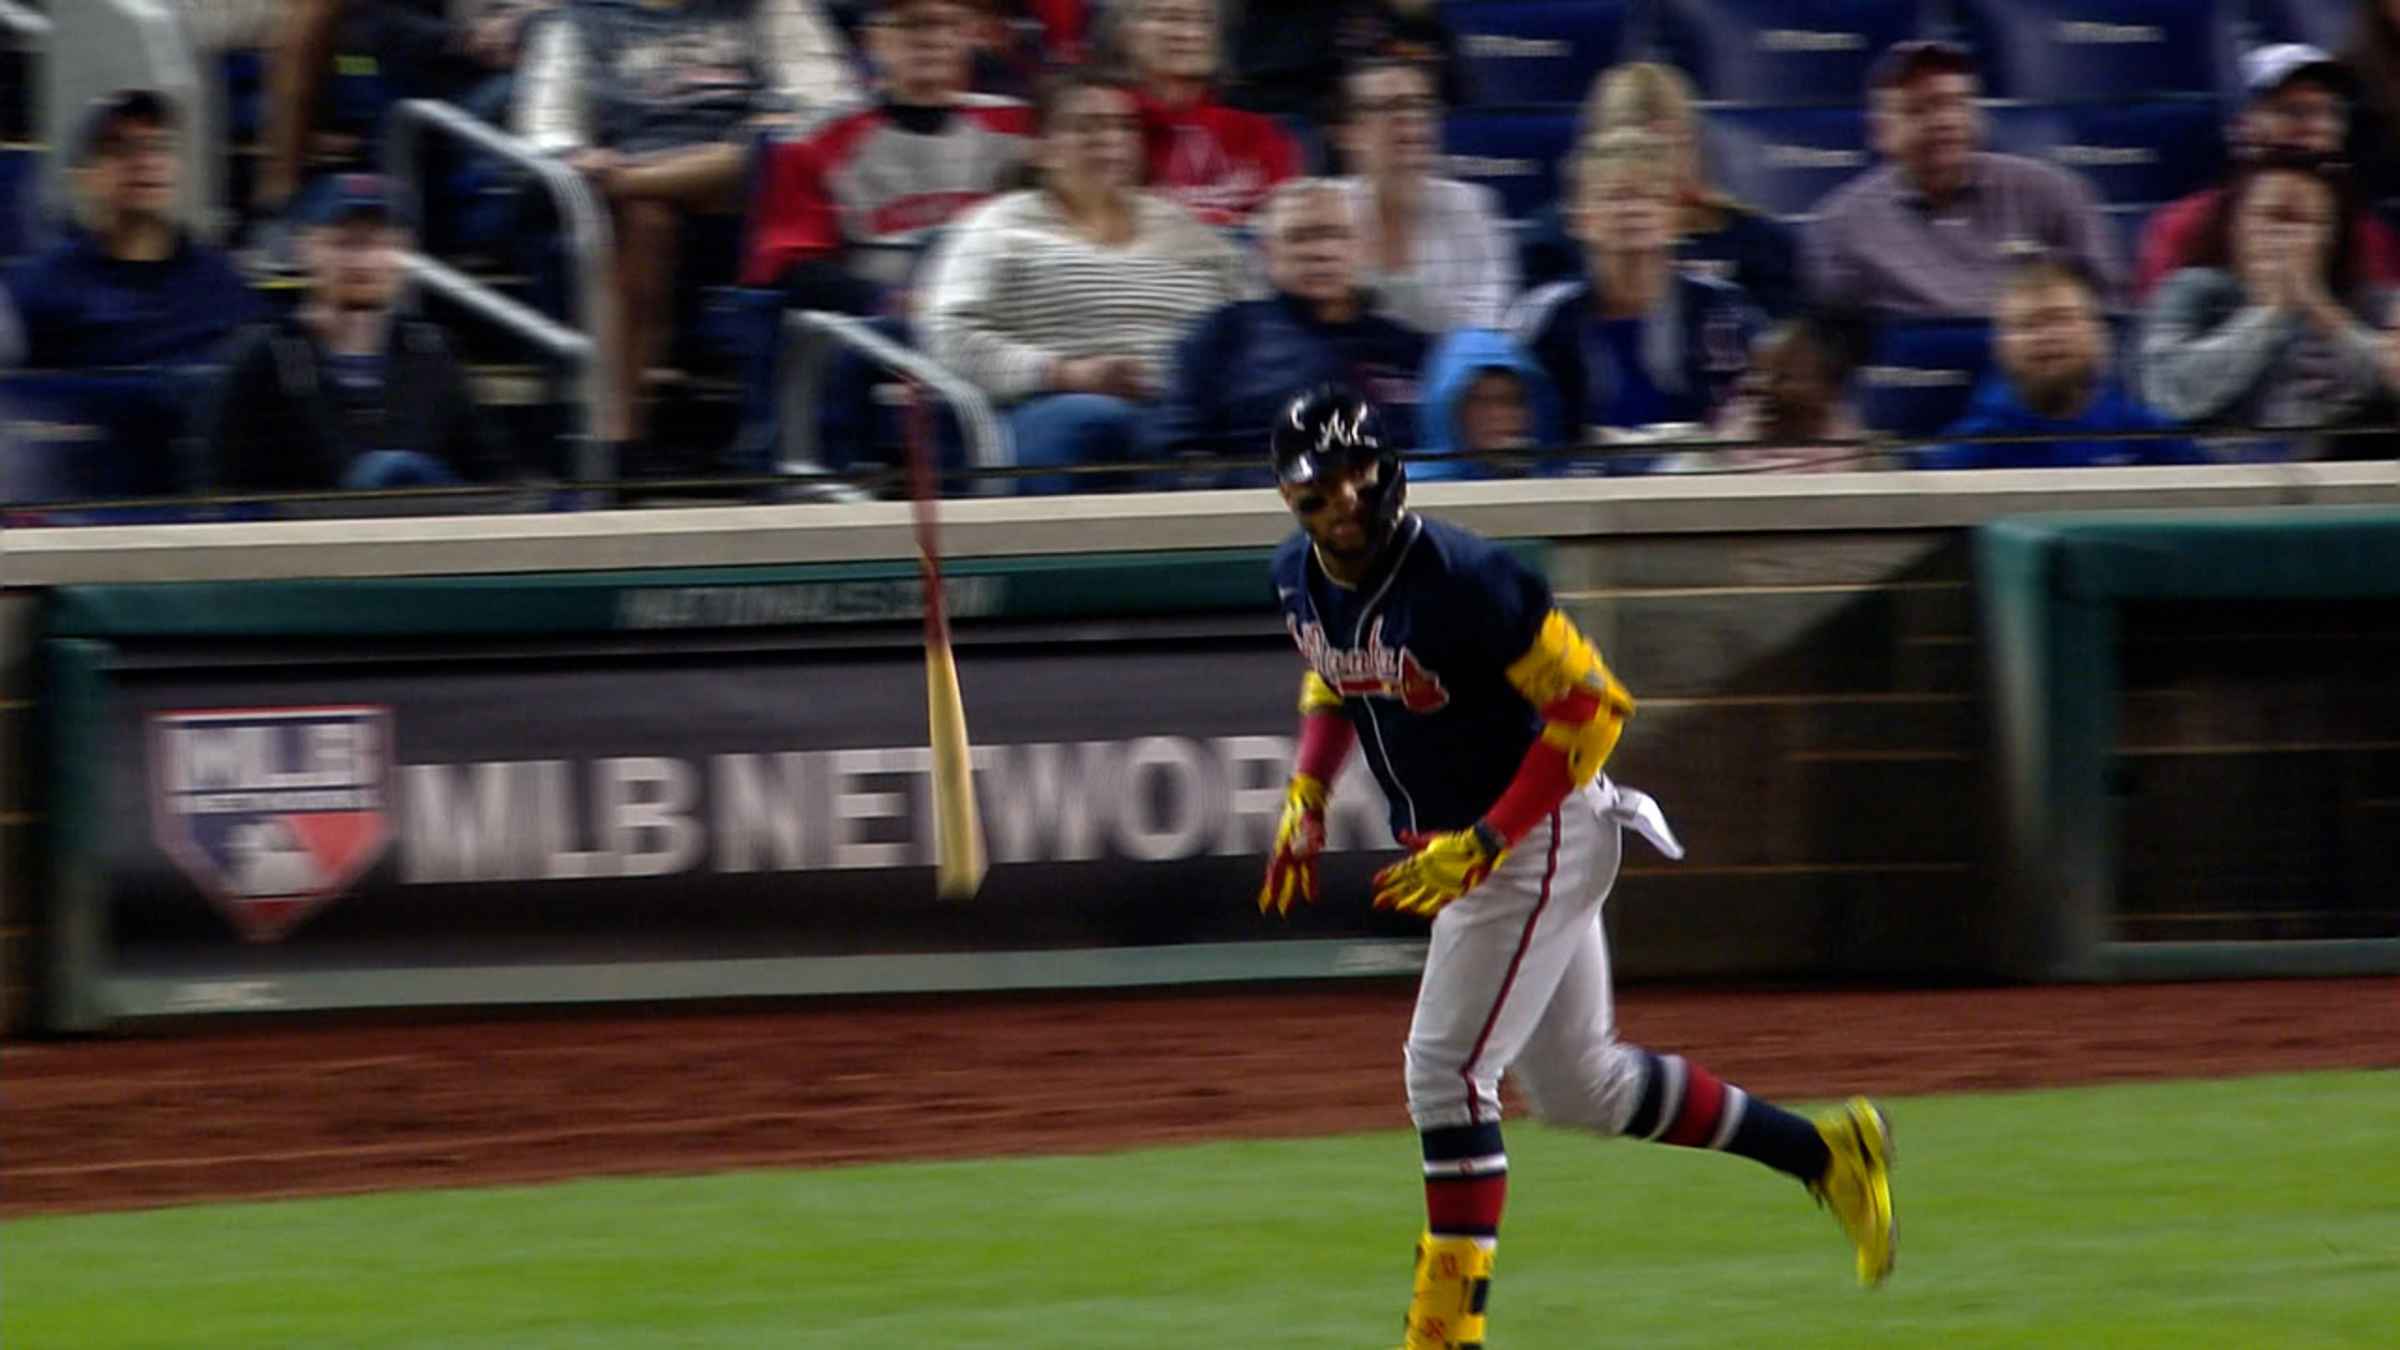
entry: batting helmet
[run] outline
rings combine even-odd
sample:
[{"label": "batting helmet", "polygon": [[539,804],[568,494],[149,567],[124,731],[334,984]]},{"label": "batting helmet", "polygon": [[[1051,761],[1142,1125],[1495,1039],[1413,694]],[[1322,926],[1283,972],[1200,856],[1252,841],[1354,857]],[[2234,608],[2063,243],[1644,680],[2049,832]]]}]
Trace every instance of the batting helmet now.
[{"label": "batting helmet", "polygon": [[1302,393],[1290,400],[1271,433],[1271,449],[1278,483],[1297,486],[1318,482],[1329,475],[1356,473],[1373,464],[1379,470],[1373,485],[1361,491],[1368,509],[1369,547],[1380,547],[1398,521],[1406,496],[1405,469],[1399,451],[1387,442],[1375,406],[1362,395],[1345,385],[1323,384]]}]

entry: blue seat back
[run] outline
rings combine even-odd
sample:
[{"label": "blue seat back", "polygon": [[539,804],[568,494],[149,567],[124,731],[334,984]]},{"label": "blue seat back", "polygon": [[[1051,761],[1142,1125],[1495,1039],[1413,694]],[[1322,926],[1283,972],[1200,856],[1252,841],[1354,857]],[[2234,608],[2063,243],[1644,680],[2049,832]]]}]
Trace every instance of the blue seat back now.
[{"label": "blue seat back", "polygon": [[2166,203],[2217,182],[2225,171],[2227,156],[2220,109],[2216,105],[2191,100],[2140,103],[2061,105],[1993,108],[1989,113],[1991,149],[2052,162],[2083,176],[2107,204]]},{"label": "blue seat back", "polygon": [[1702,98],[1715,101],[1784,106],[1854,104],[1861,100],[1870,66],[1885,48],[1920,31],[1923,7],[1918,0],[1663,0],[1657,13],[1660,57],[1689,75]]},{"label": "blue seat back", "polygon": [[1867,358],[1855,376],[1862,423],[1873,430],[1911,437],[1934,436],[1964,413],[1991,358],[1991,327],[1982,321],[1892,321],[1877,325]]},{"label": "blue seat back", "polygon": [[2359,0],[2249,0],[2247,14],[2254,41],[2262,45],[2285,42],[2305,42],[2338,54],[2351,42],[2360,12]]},{"label": "blue seat back", "polygon": [[1987,97],[2038,100],[2124,99],[2167,93],[2218,95],[2231,86],[2231,30],[2239,0],[1953,0],[1960,37],[1978,53]]},{"label": "blue seat back", "polygon": [[1623,51],[1631,6],[1629,0],[1447,0],[1439,7],[1469,68],[1477,102],[1496,105],[1580,104],[1594,75],[1618,60]]},{"label": "blue seat back", "polygon": [[115,370],[103,372],[20,371],[0,376],[0,427],[5,427],[5,440],[0,440],[0,502],[13,504],[168,495],[184,486],[177,455],[190,407],[197,405],[206,377],[200,373],[157,370]]},{"label": "blue seat back", "polygon": [[33,252],[37,245],[40,189],[41,151],[30,148],[0,148],[0,261]]},{"label": "blue seat back", "polygon": [[1560,185],[1561,160],[1572,150],[1577,118],[1571,112],[1550,113],[1455,112],[1446,121],[1444,135],[1447,160],[1443,171],[1449,176],[1491,187],[1501,196],[1506,214],[1512,218],[1527,218],[1555,199]]},{"label": "blue seat back", "polygon": [[1809,212],[1825,195],[1872,166],[1864,112],[1856,106],[1844,108],[1790,109],[1732,109],[1708,114],[1705,132],[1708,160],[1718,186],[1749,205],[1777,215]]}]

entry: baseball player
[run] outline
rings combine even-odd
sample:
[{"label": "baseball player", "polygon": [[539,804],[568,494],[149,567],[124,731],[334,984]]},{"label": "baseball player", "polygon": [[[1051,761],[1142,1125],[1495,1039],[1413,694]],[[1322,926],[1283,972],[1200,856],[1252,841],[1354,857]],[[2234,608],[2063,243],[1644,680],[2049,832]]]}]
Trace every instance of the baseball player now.
[{"label": "baseball player", "polygon": [[1881,1110],[1861,1097],[1813,1122],[1744,1093],[1693,1062],[1623,1043],[1614,1036],[1608,956],[1599,912],[1619,870],[1621,829],[1632,828],[1673,857],[1682,852],[1651,799],[1613,784],[1600,771],[1635,704],[1533,572],[1478,536],[1407,512],[1402,459],[1384,444],[1373,407],[1349,389],[1321,387],[1294,400],[1272,434],[1274,470],[1301,528],[1276,551],[1272,572],[1282,612],[1304,660],[1297,759],[1259,907],[1280,914],[1317,895],[1316,866],[1332,784],[1356,746],[1390,802],[1393,831],[1412,853],[1375,875],[1375,906],[1432,919],[1431,945],[1405,1050],[1406,1097],[1422,1142],[1428,1221],[1419,1248],[1403,1350],[1480,1348],[1507,1177],[1498,1082],[1512,1069],[1538,1117],[1598,1132],[1741,1154],[1794,1177],[1835,1214],[1854,1243],[1860,1282],[1878,1285],[1895,1263],[1890,1134]]}]

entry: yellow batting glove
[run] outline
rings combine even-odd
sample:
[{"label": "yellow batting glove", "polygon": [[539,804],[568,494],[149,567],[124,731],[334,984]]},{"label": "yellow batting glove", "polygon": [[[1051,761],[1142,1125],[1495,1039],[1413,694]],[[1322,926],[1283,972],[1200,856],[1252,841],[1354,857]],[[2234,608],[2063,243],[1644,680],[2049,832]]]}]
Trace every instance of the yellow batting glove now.
[{"label": "yellow batting glove", "polygon": [[1318,899],[1317,860],[1325,845],[1324,813],[1329,799],[1329,786],[1311,775],[1298,773],[1290,781],[1264,885],[1258,897],[1259,912],[1288,915],[1296,899],[1313,905]]},{"label": "yellow batting glove", "polygon": [[1374,906],[1429,919],[1483,882],[1507,856],[1508,848],[1492,828],[1479,822],[1475,827],[1436,835],[1410,856],[1379,871],[1374,878]]}]

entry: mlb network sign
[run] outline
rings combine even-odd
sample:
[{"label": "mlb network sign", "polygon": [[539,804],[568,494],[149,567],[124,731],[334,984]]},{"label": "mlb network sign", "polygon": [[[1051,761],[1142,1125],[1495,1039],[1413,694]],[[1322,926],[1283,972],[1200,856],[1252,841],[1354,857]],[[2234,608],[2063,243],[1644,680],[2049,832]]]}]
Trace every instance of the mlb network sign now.
[{"label": "mlb network sign", "polygon": [[[341,895],[390,850],[397,856],[392,880],[410,886],[920,867],[934,862],[929,752],[921,745],[688,756],[627,755],[394,764],[392,711],[376,706],[162,712],[152,716],[151,793],[159,845],[251,941],[273,941]],[[975,747],[976,786],[995,864],[1038,864],[1120,860],[1153,863],[1265,853],[1281,810],[1293,745],[1283,735],[1148,736],[1074,742],[1029,742]],[[1328,817],[1330,850],[1390,847],[1383,801],[1364,772],[1345,775]]]},{"label": "mlb network sign", "polygon": [[274,941],[338,896],[381,857],[390,842],[391,713],[382,706],[311,707],[163,712],[151,718],[153,825],[157,844],[248,940]]}]

